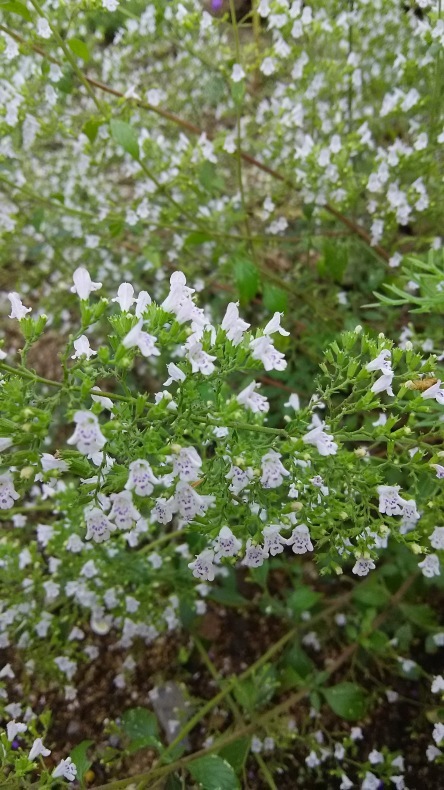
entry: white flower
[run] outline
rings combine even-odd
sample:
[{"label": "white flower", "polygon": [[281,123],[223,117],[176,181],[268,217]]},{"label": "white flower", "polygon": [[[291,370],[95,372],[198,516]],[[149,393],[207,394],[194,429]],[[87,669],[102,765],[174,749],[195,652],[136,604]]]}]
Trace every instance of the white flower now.
[{"label": "white flower", "polygon": [[436,475],[438,479],[444,479],[444,466],[437,464],[432,464],[431,466],[435,468],[436,472]]},{"label": "white flower", "polygon": [[85,411],[77,411],[74,415],[74,421],[77,425],[73,435],[67,441],[68,444],[76,444],[78,451],[90,458],[100,451],[106,443],[106,439],[101,432],[99,422],[97,416],[91,412]]},{"label": "white flower", "polygon": [[259,545],[253,544],[251,539],[247,539],[246,552],[244,557],[242,561],[242,564],[248,567],[256,568],[262,565],[266,556],[264,549]]},{"label": "white flower", "polygon": [[442,754],[442,753],[438,748],[431,744],[427,747],[426,753],[427,759],[429,762],[433,762],[436,758]]},{"label": "white flower", "polygon": [[17,734],[25,732],[27,729],[27,725],[21,722],[17,722],[13,720],[7,723],[7,737],[10,742],[14,740]]},{"label": "white flower", "polygon": [[281,316],[282,314],[278,312],[275,312],[272,319],[268,322],[263,331],[264,335],[268,335],[273,334],[277,332],[283,336],[288,336],[291,334],[281,327],[280,324]]},{"label": "white flower", "polygon": [[125,282],[120,285],[118,289],[117,296],[112,299],[112,302],[117,302],[122,312],[128,312],[131,307],[136,300],[134,297],[134,287],[129,283]]},{"label": "white flower", "polygon": [[188,347],[186,356],[190,363],[193,373],[199,372],[203,375],[209,375],[214,372],[215,368],[213,361],[216,357],[210,355],[203,351],[201,343],[197,342],[192,342]]},{"label": "white flower", "polygon": [[281,454],[273,450],[271,450],[262,457],[261,462],[262,474],[260,480],[261,483],[264,488],[275,488],[281,485],[285,477],[290,474],[284,467],[279,459],[281,458]]},{"label": "white flower", "polygon": [[145,311],[146,307],[150,305],[152,300],[150,296],[146,290],[141,290],[136,300],[136,304],[135,313],[136,317],[138,318],[142,317]]},{"label": "white flower", "polygon": [[66,759],[62,759],[58,766],[53,770],[52,775],[55,778],[63,778],[70,782],[75,780],[77,773],[77,768],[76,764],[72,761],[71,757],[67,757]]},{"label": "white flower", "polygon": [[5,510],[13,507],[15,500],[19,499],[19,495],[16,491],[14,485],[12,476],[10,473],[6,473],[0,476],[0,510]]},{"label": "white flower", "polygon": [[402,508],[403,500],[398,494],[400,487],[398,486],[388,486],[382,485],[377,487],[377,491],[379,495],[379,512],[390,516],[402,514]]},{"label": "white flower", "polygon": [[153,336],[142,330],[143,318],[140,318],[138,322],[127,334],[122,341],[122,345],[127,349],[132,348],[137,346],[142,355],[146,357],[157,356],[161,354],[155,344],[158,337]]},{"label": "white flower", "polygon": [[423,392],[421,395],[423,399],[429,399],[434,398],[439,404],[444,405],[444,388],[441,388],[441,380],[438,380],[436,383]]},{"label": "white flower", "polygon": [[261,361],[266,371],[275,370],[283,370],[287,367],[287,363],[283,354],[275,349],[268,335],[263,335],[261,337],[251,340],[249,346],[252,353],[252,358]]},{"label": "white flower", "polygon": [[214,543],[215,557],[216,561],[219,561],[221,557],[231,557],[236,555],[242,547],[242,541],[236,538],[232,531],[228,526],[223,526],[220,531],[219,534]]},{"label": "white flower", "polygon": [[276,65],[275,60],[271,57],[266,57],[263,61],[260,67],[260,71],[266,76],[272,75],[275,71]]},{"label": "white flower", "polygon": [[341,777],[341,782],[339,790],[351,790],[349,789],[353,787],[353,784],[347,776],[346,774],[342,774]]},{"label": "white flower", "polygon": [[37,34],[41,37],[48,40],[51,36],[51,29],[46,19],[39,17],[37,24]]},{"label": "white flower", "polygon": [[430,542],[433,548],[440,550],[444,550],[444,527],[435,527],[433,532],[430,538]]},{"label": "white flower", "polygon": [[156,521],[163,524],[168,524],[172,519],[173,515],[175,511],[175,505],[173,497],[167,500],[161,497],[156,500],[155,506],[151,512],[151,517]]},{"label": "white flower", "polygon": [[301,438],[304,443],[316,446],[319,453],[323,456],[333,455],[337,453],[338,445],[334,442],[333,437],[326,433],[324,424],[322,421],[321,424],[316,426]]},{"label": "white flower", "polygon": [[41,458],[41,464],[43,472],[55,470],[59,470],[63,472],[68,471],[69,465],[67,462],[57,458],[53,455],[48,453],[42,453]]},{"label": "white flower", "polygon": [[77,294],[81,300],[87,300],[92,292],[98,290],[102,287],[102,283],[97,283],[92,281],[89,272],[83,267],[78,267],[73,274],[73,280],[74,284],[71,288],[71,292]]},{"label": "white flower", "polygon": [[238,303],[231,303],[228,304],[225,315],[222,321],[221,327],[226,333],[227,339],[232,342],[234,346],[238,346],[242,341],[244,332],[248,330],[251,325],[239,317]]},{"label": "white flower", "polygon": [[389,396],[395,396],[391,387],[394,375],[393,373],[388,373],[383,375],[375,381],[371,388],[371,392],[378,394],[385,391]]},{"label": "white flower", "polygon": [[440,576],[440,565],[438,556],[435,554],[429,554],[422,562],[418,563],[418,567],[422,569],[422,574],[427,578],[431,578],[435,576]]},{"label": "white flower", "polygon": [[21,300],[19,294],[15,292],[8,293],[8,298],[11,304],[11,314],[8,316],[12,319],[22,320],[28,312],[31,312],[31,308],[28,308],[23,305]]},{"label": "white flower", "polygon": [[5,437],[0,437],[0,453],[4,452],[7,449],[13,444],[13,440],[11,438]]},{"label": "white flower", "polygon": [[364,780],[361,785],[361,790],[378,790],[379,786],[380,786],[380,782],[379,778],[375,776],[372,772],[367,771],[365,775]]},{"label": "white flower", "polygon": [[121,529],[131,529],[136,521],[140,519],[141,515],[133,504],[131,491],[127,490],[122,492],[110,494],[110,498],[113,503],[112,509],[109,514],[109,519],[114,521],[117,526]]},{"label": "white flower", "polygon": [[82,356],[86,356],[88,361],[92,356],[97,354],[96,350],[91,349],[89,339],[85,335],[81,335],[78,339],[74,340],[73,345],[76,352],[70,357],[73,359],[78,359]]},{"label": "white flower", "polygon": [[199,471],[202,465],[202,460],[194,447],[189,447],[185,448],[181,448],[173,457],[173,470],[175,475],[179,476],[180,479],[190,482],[195,481],[199,479]]},{"label": "white flower", "polygon": [[436,723],[433,730],[433,740],[434,738],[436,744],[439,744],[443,739],[444,741],[444,724],[442,723]]},{"label": "white flower", "polygon": [[288,541],[288,545],[292,545],[292,549],[295,554],[304,554],[309,551],[313,551],[313,546],[311,542],[310,533],[306,524],[302,524],[296,526],[293,530],[291,535]]},{"label": "white flower", "polygon": [[402,506],[402,517],[400,527],[400,533],[405,534],[415,528],[417,521],[421,518],[417,508],[415,500],[406,500],[400,497],[399,496],[399,501]]},{"label": "white flower", "polygon": [[167,297],[161,305],[162,309],[166,311],[175,313],[186,301],[191,301],[191,296],[194,292],[194,289],[187,286],[186,283],[186,277],[181,271],[175,271],[170,278],[170,291]]},{"label": "white flower", "polygon": [[206,549],[200,553],[193,562],[189,563],[188,566],[193,572],[193,576],[203,580],[214,581],[215,571],[213,564],[214,558],[214,551],[211,549]]},{"label": "white flower", "polygon": [[154,486],[160,482],[155,476],[149,463],[146,460],[138,459],[130,463],[129,467],[130,473],[125,488],[127,490],[134,490],[138,496],[148,496],[152,493]]},{"label": "white flower", "polygon": [[284,546],[289,544],[290,541],[286,539],[279,533],[282,528],[282,525],[269,525],[262,530],[264,538],[264,554],[268,557],[269,553],[274,556],[283,552]]},{"label": "white flower", "polygon": [[237,495],[248,485],[253,477],[253,471],[250,467],[244,470],[237,466],[232,465],[229,471],[226,475],[225,478],[232,481],[228,490]]},{"label": "white flower", "polygon": [[185,481],[180,481],[177,485],[173,498],[173,506],[175,510],[179,512],[183,519],[190,522],[196,515],[204,515],[209,507],[214,506],[215,496],[199,495],[198,492]]},{"label": "white flower", "polygon": [[181,382],[185,380],[186,376],[184,372],[174,363],[169,363],[167,366],[167,370],[170,377],[165,381],[163,386],[166,387],[170,386],[174,382]]},{"label": "white flower", "polygon": [[244,70],[241,65],[237,63],[233,65],[231,76],[232,81],[237,83],[244,79],[246,75]]},{"label": "white flower", "polygon": [[432,693],[438,693],[444,691],[444,677],[441,675],[439,675],[434,677],[432,682],[431,689]]},{"label": "white flower", "polygon": [[256,390],[260,388],[260,384],[252,381],[247,387],[240,392],[236,398],[237,402],[249,409],[254,413],[267,413],[269,410],[269,403],[266,397],[259,394]]},{"label": "white flower", "polygon": [[40,755],[44,757],[48,756],[52,751],[44,747],[43,743],[41,738],[35,739],[30,751],[28,758],[30,761],[34,761]]},{"label": "white flower", "polygon": [[380,371],[385,374],[389,374],[392,373],[391,362],[391,351],[388,349],[383,349],[376,358],[366,365],[366,370],[371,372],[374,371]]},{"label": "white flower", "polygon": [[288,400],[285,404],[284,402],[284,407],[291,408],[293,408],[295,412],[296,411],[300,410],[300,401],[299,396],[295,393],[291,393]]},{"label": "white flower", "polygon": [[85,520],[87,528],[85,539],[88,540],[92,539],[98,543],[105,541],[110,537],[110,533],[116,529],[116,525],[110,521],[100,508],[96,507],[92,507],[85,511]]}]

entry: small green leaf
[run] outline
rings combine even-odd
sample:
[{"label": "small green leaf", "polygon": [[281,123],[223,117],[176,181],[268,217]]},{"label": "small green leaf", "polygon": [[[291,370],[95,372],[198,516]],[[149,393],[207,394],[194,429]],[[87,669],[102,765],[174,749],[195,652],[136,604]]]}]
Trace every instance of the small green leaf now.
[{"label": "small green leaf", "polygon": [[366,699],[364,690],[359,686],[350,682],[344,682],[323,690],[323,693],[329,705],[336,714],[342,718],[352,721],[360,719],[365,715],[366,709]]},{"label": "small green leaf", "polygon": [[87,755],[87,751],[94,742],[91,740],[85,740],[72,749],[70,756],[75,765],[77,769],[77,773],[76,777],[78,781],[81,781],[93,762]]},{"label": "small green leaf", "polygon": [[216,755],[208,755],[190,763],[188,770],[195,781],[199,783],[203,790],[237,790],[240,786],[237,778],[232,766],[227,761]]},{"label": "small green leaf", "polygon": [[225,746],[219,753],[219,755],[222,759],[230,764],[236,773],[238,773],[243,769],[249,752],[250,744],[250,738],[241,738]]},{"label": "small green leaf", "polygon": [[305,585],[300,585],[290,595],[287,600],[288,605],[295,614],[299,614],[304,611],[308,610],[314,606],[320,598],[320,594],[309,587]]},{"label": "small green leaf", "polygon": [[234,273],[236,284],[238,289],[241,302],[245,303],[251,300],[257,293],[259,286],[259,277],[257,269],[252,262],[246,259],[237,259],[234,264]]},{"label": "small green leaf", "polygon": [[124,731],[131,741],[137,741],[140,745],[148,739],[153,737],[157,737],[159,733],[157,719],[154,713],[142,707],[138,707],[126,710],[122,716],[122,725]]},{"label": "small green leaf", "polygon": [[271,312],[287,312],[288,304],[288,298],[287,293],[278,287],[268,283],[264,285],[263,292],[263,302],[266,308]]},{"label": "small green leaf", "polygon": [[97,118],[91,118],[87,120],[83,126],[82,130],[86,135],[91,143],[93,143],[97,137],[98,131],[102,122]]},{"label": "small green leaf", "polygon": [[2,11],[8,11],[15,14],[19,15],[28,22],[32,22],[32,17],[30,13],[24,4],[15,0],[13,0],[10,2],[2,3]]},{"label": "small green leaf", "polygon": [[390,596],[387,590],[377,581],[369,581],[359,583],[353,592],[353,598],[359,603],[368,606],[379,608],[385,606]]},{"label": "small green leaf", "polygon": [[90,58],[90,55],[88,47],[85,42],[80,39],[74,37],[68,40],[67,43],[74,55],[79,58],[86,62],[88,62]]},{"label": "small green leaf", "polygon": [[115,142],[122,146],[124,150],[137,160],[139,159],[139,148],[138,137],[134,129],[126,122],[116,119],[112,119],[110,122],[111,135]]}]

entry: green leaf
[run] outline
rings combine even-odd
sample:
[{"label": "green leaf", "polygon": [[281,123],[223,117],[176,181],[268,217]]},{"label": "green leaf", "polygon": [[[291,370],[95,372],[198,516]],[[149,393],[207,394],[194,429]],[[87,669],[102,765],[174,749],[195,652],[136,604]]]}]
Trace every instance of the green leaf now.
[{"label": "green leaf", "polygon": [[353,598],[359,603],[368,606],[379,608],[383,607],[388,601],[390,596],[387,590],[380,584],[378,580],[375,581],[369,580],[358,584],[353,592]]},{"label": "green leaf", "polygon": [[125,711],[122,716],[122,722],[123,730],[132,742],[137,742],[140,747],[148,740],[158,737],[159,733],[157,719],[154,713],[142,707],[137,707]]},{"label": "green leaf", "polygon": [[111,135],[115,142],[122,146],[123,149],[135,159],[138,160],[140,155],[139,150],[138,137],[134,129],[126,122],[116,119],[112,119],[110,122]]},{"label": "green leaf", "polygon": [[288,306],[288,298],[287,293],[277,286],[266,283],[263,289],[263,301],[266,308],[271,312],[287,312]]},{"label": "green leaf", "polygon": [[86,62],[88,62],[90,58],[90,55],[88,47],[85,42],[80,39],[73,37],[67,41],[68,45],[73,53],[77,57],[81,59]]},{"label": "green leaf", "polygon": [[240,786],[237,778],[232,766],[227,761],[216,755],[208,755],[190,763],[188,769],[194,780],[199,783],[204,790],[237,790]]},{"label": "green leaf", "polygon": [[91,766],[93,761],[87,757],[87,751],[94,742],[91,740],[85,740],[71,750],[70,756],[77,768],[77,780],[81,781],[85,774]]},{"label": "green leaf", "polygon": [[287,604],[295,614],[299,614],[304,611],[308,610],[314,606],[321,597],[319,593],[304,585],[302,585],[292,592],[287,600]]},{"label": "green leaf", "polygon": [[326,239],[323,245],[323,256],[318,263],[318,270],[321,275],[330,277],[340,284],[342,282],[345,271],[348,265],[348,249],[344,246]]},{"label": "green leaf", "polygon": [[19,15],[28,22],[32,22],[32,16],[24,4],[15,0],[13,0],[10,2],[2,3],[2,11],[8,11],[15,14]]},{"label": "green leaf", "polygon": [[234,264],[234,276],[239,293],[240,301],[244,304],[252,299],[257,293],[259,286],[259,275],[257,270],[253,263],[246,259],[237,259]]},{"label": "green leaf", "polygon": [[235,590],[224,588],[214,588],[209,596],[210,599],[227,606],[244,606],[248,604],[248,600]]},{"label": "green leaf", "polygon": [[211,234],[201,231],[193,231],[186,237],[185,242],[185,246],[197,246],[203,244],[207,242],[212,241],[213,238]]},{"label": "green leaf", "polygon": [[97,118],[90,118],[83,126],[82,130],[87,136],[91,143],[93,143],[97,137],[98,131],[102,122]]},{"label": "green leaf", "polygon": [[359,686],[350,682],[343,682],[322,691],[331,709],[340,717],[350,721],[359,720],[365,715],[366,709],[366,699],[364,690]]},{"label": "green leaf", "polygon": [[227,745],[219,752],[219,756],[231,765],[235,772],[238,773],[243,769],[249,752],[250,744],[250,738],[241,738]]}]

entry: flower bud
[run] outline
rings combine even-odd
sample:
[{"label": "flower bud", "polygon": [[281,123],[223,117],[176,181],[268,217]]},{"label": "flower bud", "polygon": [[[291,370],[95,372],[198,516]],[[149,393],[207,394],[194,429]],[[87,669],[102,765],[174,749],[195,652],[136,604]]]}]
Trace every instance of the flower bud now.
[{"label": "flower bud", "polygon": [[20,472],[20,478],[23,479],[30,479],[33,475],[35,471],[35,468],[31,466],[27,466],[27,467],[22,468]]}]

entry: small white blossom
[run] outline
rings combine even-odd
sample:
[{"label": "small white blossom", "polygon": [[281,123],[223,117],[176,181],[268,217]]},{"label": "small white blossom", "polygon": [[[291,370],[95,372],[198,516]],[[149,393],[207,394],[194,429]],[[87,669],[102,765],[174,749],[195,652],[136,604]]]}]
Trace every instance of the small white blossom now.
[{"label": "small white blossom", "polygon": [[402,514],[402,500],[398,493],[400,488],[399,486],[386,486],[382,485],[377,487],[377,491],[379,495],[379,512],[390,516]]},{"label": "small white blossom", "polygon": [[439,380],[426,390],[421,393],[422,399],[435,399],[439,404],[444,405],[444,388],[441,388],[441,380]]},{"label": "small white blossom", "polygon": [[266,397],[255,391],[260,388],[260,384],[252,381],[247,387],[240,392],[236,398],[237,402],[249,409],[254,413],[267,413],[269,410],[269,403]]},{"label": "small white blossom", "polygon": [[169,363],[167,366],[167,370],[170,377],[165,381],[163,386],[166,387],[170,386],[174,382],[181,382],[185,380],[186,376],[184,372],[174,363]]},{"label": "small white blossom", "polygon": [[287,544],[292,546],[292,551],[296,554],[304,554],[309,551],[313,551],[313,546],[311,541],[309,529],[305,524],[295,526]]},{"label": "small white blossom", "polygon": [[429,554],[422,562],[418,563],[418,567],[422,569],[422,574],[427,578],[431,578],[435,576],[440,576],[440,565],[438,556],[435,554]]},{"label": "small white blossom", "polygon": [[253,471],[250,466],[246,470],[242,470],[239,466],[231,466],[231,468],[224,478],[232,481],[228,489],[237,496],[243,489],[247,487],[253,477]]},{"label": "small white blossom", "polygon": [[44,746],[41,738],[35,739],[30,751],[28,758],[30,761],[34,761],[38,756],[46,757],[52,752]]},{"label": "small white blossom", "polygon": [[388,349],[383,349],[376,358],[366,365],[366,370],[371,372],[376,371],[380,371],[385,374],[392,374],[391,361],[391,351]]},{"label": "small white blossom", "polygon": [[76,428],[73,435],[67,441],[68,444],[77,446],[78,451],[90,458],[100,451],[106,443],[106,439],[102,434],[97,416],[91,412],[85,411],[76,411],[73,420],[76,424]]},{"label": "small white blossom", "polygon": [[248,539],[247,542],[245,555],[242,561],[242,564],[248,567],[256,568],[262,565],[266,556],[266,555],[262,546],[255,544],[253,544],[251,539]]},{"label": "small white blossom", "polygon": [[200,553],[193,562],[189,563],[188,566],[193,572],[193,576],[197,578],[209,581],[214,581],[215,571],[213,563],[214,559],[214,551],[211,549],[206,549]]},{"label": "small white blossom", "polygon": [[96,507],[92,507],[85,512],[85,520],[87,528],[85,539],[88,540],[92,539],[98,543],[105,541],[110,537],[110,533],[116,529],[116,525],[110,521],[100,508]]},{"label": "small white blossom", "polygon": [[127,490],[134,490],[138,496],[148,496],[154,491],[154,486],[160,482],[155,476],[149,463],[143,459],[138,459],[130,463],[129,467],[130,473],[125,488]]},{"label": "small white blossom", "polygon": [[40,16],[37,22],[37,33],[41,38],[48,39],[51,37],[51,29],[47,20]]},{"label": "small white blossom", "polygon": [[359,576],[366,576],[369,572],[375,568],[375,563],[371,559],[359,558],[356,562],[352,570],[353,573]]},{"label": "small white blossom", "polygon": [[85,335],[81,335],[78,339],[74,340],[73,345],[76,352],[70,357],[73,359],[79,359],[85,355],[88,361],[92,356],[97,354],[96,350],[91,349],[89,339]]},{"label": "small white blossom", "polygon": [[444,739],[444,724],[442,723],[436,723],[433,730],[433,738],[435,742],[437,745],[441,743]]},{"label": "small white blossom", "polygon": [[13,720],[7,723],[7,737],[10,742],[14,740],[17,734],[25,732],[27,729],[27,725],[21,722],[17,722]]},{"label": "small white blossom", "polygon": [[221,324],[221,328],[226,332],[227,339],[232,342],[234,346],[238,346],[242,341],[244,332],[248,330],[251,325],[239,317],[238,303],[229,303],[227,307],[226,312]]},{"label": "small white blossom", "polygon": [[285,538],[279,533],[282,528],[282,525],[270,525],[265,527],[262,531],[264,538],[264,552],[268,558],[269,553],[274,556],[283,552],[284,546],[289,544],[289,540]]},{"label": "small white blossom", "polygon": [[53,770],[52,775],[55,778],[63,778],[70,782],[75,780],[77,773],[77,767],[70,757],[65,758],[67,759],[62,759],[58,766]]},{"label": "small white blossom", "polygon": [[237,63],[233,65],[231,76],[232,81],[237,83],[244,79],[246,75],[244,70],[241,65]]},{"label": "small white blossom", "polygon": [[125,282],[120,285],[118,289],[117,296],[112,299],[112,302],[118,303],[120,308],[122,312],[128,312],[136,300],[134,297],[134,290],[133,286],[129,283]]},{"label": "small white blossom", "polygon": [[284,355],[275,348],[268,335],[263,335],[261,337],[251,340],[249,346],[252,353],[252,358],[261,361],[266,371],[275,370],[281,371],[286,369],[287,365]]},{"label": "small white blossom", "polygon": [[215,366],[212,362],[217,358],[203,351],[202,344],[196,341],[191,343],[188,347],[187,353],[186,355],[191,365],[192,371],[194,373],[199,372],[206,376],[212,374],[215,370]]},{"label": "small white blossom", "polygon": [[121,529],[131,529],[134,525],[134,523],[140,519],[141,515],[132,502],[132,496],[131,491],[127,490],[118,493],[114,493],[109,496],[113,504],[108,518],[113,521]]},{"label": "small white blossom", "polygon": [[444,550],[444,527],[435,527],[433,532],[430,538],[430,542],[433,548],[440,550]]},{"label": "small white blossom", "polygon": [[129,349],[134,347],[138,347],[141,354],[146,357],[159,356],[161,351],[155,346],[157,338],[142,330],[143,318],[140,318],[138,322],[127,334],[122,340],[122,344],[125,348]]},{"label": "small white blossom", "polygon": [[0,475],[0,510],[5,510],[13,507],[15,500],[19,499],[19,495],[16,491],[14,485],[12,475],[8,473]]},{"label": "small white blossom", "polygon": [[89,272],[83,267],[78,267],[73,274],[73,280],[74,284],[71,288],[71,292],[77,294],[81,300],[87,300],[92,292],[98,290],[102,287],[102,283],[97,283],[92,281]]},{"label": "small white blossom", "polygon": [[202,465],[202,460],[194,447],[188,447],[182,448],[173,457],[173,468],[174,474],[178,476],[182,480],[190,482],[198,480],[200,472],[199,471]]},{"label": "small white blossom", "polygon": [[22,302],[18,293],[14,292],[8,293],[8,298],[11,304],[11,314],[8,316],[12,319],[22,320],[31,309],[30,307],[25,307]]},{"label": "small white blossom", "polygon": [[264,488],[275,488],[279,486],[283,483],[284,477],[289,476],[290,473],[285,469],[280,460],[281,454],[273,450],[271,450],[263,456],[261,460],[262,473],[260,480],[261,483]]},{"label": "small white blossom", "polygon": [[236,538],[232,531],[228,526],[223,526],[220,531],[219,534],[214,543],[215,556],[216,562],[222,557],[231,557],[236,555],[242,547],[242,541]]}]

